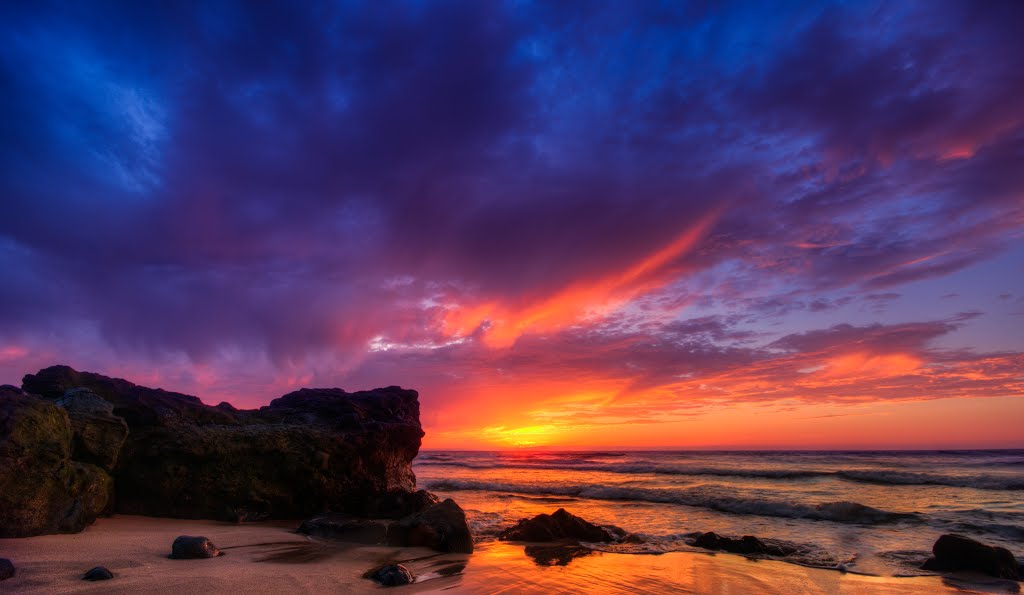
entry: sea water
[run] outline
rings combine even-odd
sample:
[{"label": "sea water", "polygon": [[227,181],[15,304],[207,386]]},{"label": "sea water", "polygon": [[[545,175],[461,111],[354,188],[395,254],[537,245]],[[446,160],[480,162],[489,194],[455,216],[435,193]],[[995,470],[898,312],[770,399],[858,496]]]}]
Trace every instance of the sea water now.
[{"label": "sea water", "polygon": [[756,452],[716,451],[491,452],[423,451],[413,463],[419,485],[444,497],[454,498],[464,509],[479,541],[494,540],[499,531],[520,519],[563,508],[594,523],[614,525],[636,535],[629,543],[601,547],[608,551],[642,554],[696,550],[689,543],[697,533],[711,531],[728,536],[751,535],[788,542],[800,548],[787,562],[889,576],[927,574],[917,568],[928,557],[932,544],[942,533],[957,533],[1007,548],[1020,558],[1024,548],[1024,450],[990,451],[870,451],[858,452],[760,451]]}]

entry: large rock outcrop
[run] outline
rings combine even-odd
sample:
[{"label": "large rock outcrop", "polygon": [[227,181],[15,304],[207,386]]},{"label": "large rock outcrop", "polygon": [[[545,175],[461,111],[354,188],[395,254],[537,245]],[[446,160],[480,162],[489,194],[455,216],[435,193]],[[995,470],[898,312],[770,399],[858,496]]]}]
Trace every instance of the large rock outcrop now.
[{"label": "large rock outcrop", "polygon": [[[400,518],[421,508],[410,463],[419,450],[422,435],[417,392],[394,387],[351,393],[336,389],[303,389],[286,395],[257,410],[237,410],[229,406],[208,406],[193,396],[139,386],[126,381],[56,365],[24,378],[23,390],[68,407],[71,417],[58,407],[40,408],[40,415],[58,417],[64,424],[59,442],[70,444],[71,425],[75,426],[75,452],[84,459],[113,468],[116,513],[231,520],[258,518],[301,518],[331,510],[355,515]],[[118,451],[116,427],[123,419],[129,431]],[[41,463],[25,460],[22,467],[28,470]],[[109,410],[97,398],[113,407]]]},{"label": "large rock outcrop", "polygon": [[72,460],[73,425],[66,409],[10,386],[1,386],[0,391],[0,537],[21,537],[43,534],[81,531],[108,507],[112,485],[111,477],[101,467]]}]

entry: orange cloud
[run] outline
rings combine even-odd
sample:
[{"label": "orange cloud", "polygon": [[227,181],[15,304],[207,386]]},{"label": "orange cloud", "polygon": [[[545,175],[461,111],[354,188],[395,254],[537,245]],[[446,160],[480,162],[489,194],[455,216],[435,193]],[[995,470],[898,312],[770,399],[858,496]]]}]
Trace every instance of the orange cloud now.
[{"label": "orange cloud", "polygon": [[571,324],[589,316],[599,316],[609,313],[638,295],[665,285],[670,275],[678,272],[671,269],[671,264],[694,248],[710,229],[719,216],[718,210],[706,215],[667,244],[634,263],[625,270],[613,273],[596,280],[574,282],[556,294],[523,308],[515,308],[493,301],[467,307],[462,305],[450,307],[443,318],[443,328],[449,336],[466,334],[487,323],[487,328],[482,340],[492,348],[510,347],[525,332],[548,332]]}]

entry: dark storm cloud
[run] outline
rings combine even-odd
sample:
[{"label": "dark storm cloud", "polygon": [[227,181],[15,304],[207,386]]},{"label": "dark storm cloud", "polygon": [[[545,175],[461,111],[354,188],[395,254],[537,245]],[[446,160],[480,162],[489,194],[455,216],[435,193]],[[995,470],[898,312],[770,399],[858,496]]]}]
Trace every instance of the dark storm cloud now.
[{"label": "dark storm cloud", "polygon": [[[488,2],[259,4],[182,2],[146,6],[134,3],[9,5],[2,9],[0,215],[0,341],[33,347],[70,333],[103,353],[140,355],[145,363],[181,353],[191,364],[235,368],[267,360],[284,372],[314,366],[325,383],[348,377],[390,384],[374,371],[413,366],[489,370],[611,370],[645,388],[669,383],[666,374],[711,374],[760,360],[749,343],[770,332],[763,326],[788,314],[839,313],[858,296],[878,301],[883,289],[947,275],[999,255],[1024,225],[1021,202],[1024,131],[1024,51],[1019,3],[756,9],[731,5],[675,8],[648,3],[533,4]],[[583,315],[605,303],[580,303],[571,317],[563,312],[565,299],[582,297],[642,312],[615,330]],[[517,327],[522,345],[507,353],[484,345],[500,314]],[[686,306],[743,306],[746,327],[721,316],[680,317]],[[774,347],[792,349],[845,332],[834,328],[779,338]],[[483,312],[465,329],[454,333],[449,322],[454,307]],[[948,322],[906,330],[914,340],[948,333]],[[556,305],[562,327],[536,325]],[[696,227],[694,243],[663,253]],[[856,325],[859,340],[874,341],[872,332]]]}]

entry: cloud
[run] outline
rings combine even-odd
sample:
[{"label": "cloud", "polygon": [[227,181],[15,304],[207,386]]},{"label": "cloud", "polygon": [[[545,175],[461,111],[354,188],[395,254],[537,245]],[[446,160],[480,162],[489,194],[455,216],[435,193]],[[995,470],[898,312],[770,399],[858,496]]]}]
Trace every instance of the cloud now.
[{"label": "cloud", "polygon": [[[573,411],[605,422],[618,418],[662,419],[658,404],[688,416],[687,402],[781,399],[851,400],[1018,394],[1020,384],[1004,371],[1018,356],[974,344],[943,353],[971,323],[938,301],[919,317],[903,308],[918,283],[935,283],[934,295],[959,295],[957,309],[988,307],[949,280],[995,262],[1022,245],[1024,46],[1012,23],[1020,22],[1020,3],[941,3],[924,7],[667,7],[639,4],[593,6],[402,2],[251,6],[178,3],[154,9],[38,3],[0,8],[0,73],[5,142],[0,148],[0,266],[6,277],[0,296],[0,380],[10,383],[48,358],[254,405],[300,383],[357,386],[399,383],[425,387],[425,400],[453,407],[498,386],[529,383],[542,401],[591,382]],[[479,401],[481,409],[508,410],[505,392]],[[1024,288],[993,285],[992,295]]]}]

